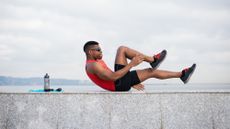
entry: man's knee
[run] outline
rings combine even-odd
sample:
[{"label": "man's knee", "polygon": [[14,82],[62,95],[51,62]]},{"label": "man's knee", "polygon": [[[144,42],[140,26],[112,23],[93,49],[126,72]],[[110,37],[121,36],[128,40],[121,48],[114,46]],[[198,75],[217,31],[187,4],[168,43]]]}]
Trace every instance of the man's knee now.
[{"label": "man's knee", "polygon": [[121,53],[126,51],[127,49],[127,47],[125,46],[119,46],[117,50],[117,52]]}]

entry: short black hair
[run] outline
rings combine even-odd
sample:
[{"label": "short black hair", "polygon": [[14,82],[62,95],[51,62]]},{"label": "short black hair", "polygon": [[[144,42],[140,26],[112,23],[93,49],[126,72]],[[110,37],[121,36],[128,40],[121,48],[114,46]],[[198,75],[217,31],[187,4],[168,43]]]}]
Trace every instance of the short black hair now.
[{"label": "short black hair", "polygon": [[99,43],[95,41],[90,41],[86,42],[83,48],[84,52],[86,52],[89,47],[93,45],[98,45]]}]

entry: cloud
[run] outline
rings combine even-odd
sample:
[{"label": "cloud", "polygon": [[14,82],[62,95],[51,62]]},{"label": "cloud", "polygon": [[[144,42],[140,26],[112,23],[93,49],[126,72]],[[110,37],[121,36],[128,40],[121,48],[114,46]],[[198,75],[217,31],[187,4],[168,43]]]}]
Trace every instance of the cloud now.
[{"label": "cloud", "polygon": [[[200,68],[196,75],[194,82],[210,82],[216,77],[208,74],[209,69],[221,68],[220,70],[216,69],[216,73],[220,73],[225,70],[230,71],[228,67],[230,64],[229,60],[230,38],[230,16],[229,1],[225,0],[215,1],[207,0],[201,1],[195,0],[175,0],[171,1],[167,0],[158,1],[146,0],[141,1],[133,0],[121,1],[123,0],[93,0],[95,1],[75,0],[58,1],[50,0],[14,0],[10,1],[0,1],[0,74],[16,76],[39,76],[50,71],[54,76],[59,77],[79,79],[87,79],[84,69],[85,58],[82,49],[85,42],[89,40],[96,40],[100,42],[103,49],[104,58],[112,69],[116,50],[119,45],[125,45],[141,51],[146,54],[151,55],[164,49],[167,49],[169,54],[166,62],[162,64],[161,69],[180,70],[196,61],[199,64]],[[215,82],[230,82],[226,78],[229,76],[223,73],[222,77],[226,79],[218,79]],[[149,64],[143,64],[139,68],[149,67]],[[201,79],[204,75],[210,78],[205,80]]]},{"label": "cloud", "polygon": [[13,53],[13,50],[8,47],[8,46],[1,44],[0,47],[0,59],[1,61],[10,60],[10,59],[9,55]]}]

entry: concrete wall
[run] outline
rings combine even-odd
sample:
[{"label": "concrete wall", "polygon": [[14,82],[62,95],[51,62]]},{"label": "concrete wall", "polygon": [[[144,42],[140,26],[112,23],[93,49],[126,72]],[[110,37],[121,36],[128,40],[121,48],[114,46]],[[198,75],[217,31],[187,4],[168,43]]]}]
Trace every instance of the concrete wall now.
[{"label": "concrete wall", "polygon": [[0,129],[230,129],[230,96],[229,92],[184,92],[180,93],[175,92],[136,93],[111,93],[106,92],[102,93],[54,93],[50,94],[36,93],[0,93]]}]

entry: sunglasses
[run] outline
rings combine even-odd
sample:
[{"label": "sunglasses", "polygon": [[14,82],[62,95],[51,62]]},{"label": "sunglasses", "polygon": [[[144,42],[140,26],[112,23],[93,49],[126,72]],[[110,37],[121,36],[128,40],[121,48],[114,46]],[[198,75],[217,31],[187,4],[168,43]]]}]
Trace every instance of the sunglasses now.
[{"label": "sunglasses", "polygon": [[94,50],[100,52],[102,51],[101,48],[95,48],[90,50]]}]

